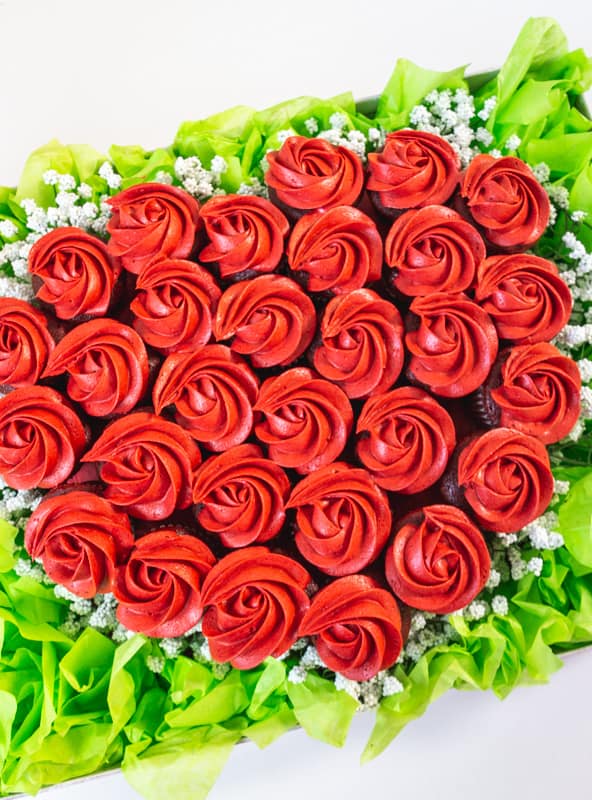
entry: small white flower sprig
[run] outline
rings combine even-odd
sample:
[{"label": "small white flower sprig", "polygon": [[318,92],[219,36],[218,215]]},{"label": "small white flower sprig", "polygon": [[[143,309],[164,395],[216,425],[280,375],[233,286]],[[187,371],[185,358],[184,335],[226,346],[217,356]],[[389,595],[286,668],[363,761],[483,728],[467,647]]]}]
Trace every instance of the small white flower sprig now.
[{"label": "small white flower sprig", "polygon": [[515,154],[521,144],[521,138],[514,134],[509,136],[501,147],[489,149],[494,142],[493,134],[484,125],[497,105],[497,96],[490,96],[477,111],[474,98],[466,89],[460,88],[454,91],[448,89],[440,91],[436,90],[429,93],[423,101],[412,109],[410,116],[410,127],[439,135],[448,141],[458,154],[464,168],[476,154],[486,152],[495,157]]}]

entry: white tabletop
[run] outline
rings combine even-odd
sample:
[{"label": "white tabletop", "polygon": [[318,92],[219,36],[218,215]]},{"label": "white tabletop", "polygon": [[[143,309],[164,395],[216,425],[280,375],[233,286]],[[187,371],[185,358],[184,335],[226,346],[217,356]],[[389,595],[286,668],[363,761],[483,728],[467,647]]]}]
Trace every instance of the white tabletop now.
[{"label": "white tabletop", "polygon": [[[493,67],[502,61],[525,18],[531,14],[558,16],[574,46],[592,51],[592,5],[578,0],[495,0],[491,2],[427,0],[404,3],[393,0],[272,0],[200,0],[0,0],[0,109],[0,184],[14,184],[28,152],[53,137],[105,148],[110,144],[168,145],[180,120],[198,118],[240,103],[261,107],[301,94],[332,95],[349,88],[359,97],[380,92],[398,55],[430,67],[444,70],[470,61],[476,71]],[[431,707],[423,718],[410,726],[381,758],[361,769],[358,758],[371,726],[370,714],[356,718],[346,747],[339,751],[309,740],[301,731],[285,737],[261,753],[252,744],[238,746],[211,796],[212,800],[311,800],[318,798],[404,798],[408,800],[496,800],[500,797],[550,799],[559,796],[589,797],[592,651],[571,656],[548,686],[520,689],[501,704],[492,694],[451,692]],[[118,774],[48,791],[48,800],[102,799],[129,800],[137,797]]]}]

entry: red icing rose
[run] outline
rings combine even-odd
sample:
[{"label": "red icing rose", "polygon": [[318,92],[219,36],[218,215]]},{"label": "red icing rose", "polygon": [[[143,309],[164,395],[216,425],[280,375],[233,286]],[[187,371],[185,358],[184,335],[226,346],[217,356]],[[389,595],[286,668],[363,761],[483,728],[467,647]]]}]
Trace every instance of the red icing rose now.
[{"label": "red icing rose", "polygon": [[125,561],[134,541],[129,519],[126,514],[116,511],[108,501],[88,491],[75,490],[44,498],[27,522],[25,534],[25,546],[31,558],[42,561],[45,572],[54,581],[80,597],[93,598],[97,593],[112,592],[117,566]]},{"label": "red icing rose", "polygon": [[299,626],[310,602],[305,590],[311,580],[308,572],[297,562],[285,556],[273,553],[264,547],[252,547],[228,554],[212,569],[204,583],[202,593],[205,610],[202,625],[203,634],[208,640],[212,656],[216,661],[229,662],[237,669],[249,669],[258,665],[270,656],[278,657],[287,651],[296,641]]},{"label": "red icing rose", "polygon": [[294,368],[264,382],[261,387],[258,400],[254,408],[262,414],[262,420],[255,425],[255,434],[260,441],[267,445],[270,458],[282,466],[292,468],[301,474],[315,471],[335,460],[341,454],[353,425],[353,413],[347,397],[340,388],[321,378],[312,370],[304,368]]},{"label": "red icing rose", "polygon": [[358,435],[357,454],[360,460],[371,473],[378,485],[388,490],[406,494],[414,494],[431,486],[442,476],[456,443],[455,429],[451,417],[428,393],[413,387],[402,387],[367,400],[359,414],[356,430]]},{"label": "red icing rose", "polygon": [[517,254],[489,257],[483,261],[478,271],[475,298],[491,317],[497,329],[500,338],[523,344],[550,340],[566,325],[571,314],[573,300],[570,290],[553,262],[530,254]]},{"label": "red icing rose", "polygon": [[101,240],[75,227],[60,227],[42,236],[33,246],[29,256],[29,272],[41,282],[36,294],[39,300],[50,305],[58,318],[69,320],[83,315],[102,316],[106,314],[110,305],[114,285],[121,268],[112,261],[105,245]]},{"label": "red icing rose", "polygon": [[86,431],[77,415],[61,394],[47,387],[32,386],[16,389],[0,400],[0,475],[9,486],[18,490],[37,488],[52,489],[65,481],[72,472],[87,443]]},{"label": "red icing rose", "polygon": [[368,158],[368,174],[367,190],[378,193],[379,204],[388,209],[407,209],[445,203],[451,196],[460,178],[460,159],[450,144],[440,136],[425,132],[406,129],[387,134],[383,150],[378,153],[369,153]]},{"label": "red icing rose", "polygon": [[133,326],[146,343],[165,354],[176,352],[193,352],[201,348],[211,339],[213,320],[221,292],[213,278],[204,268],[189,261],[166,259],[145,267],[137,278],[136,295],[130,307],[135,317]]},{"label": "red icing rose", "polygon": [[54,341],[47,328],[47,321],[44,315],[26,302],[17,298],[0,297],[0,384],[16,388],[35,384],[39,379],[45,367],[48,358],[55,345]]},{"label": "red icing rose", "polygon": [[272,194],[272,198],[293,209],[304,210],[327,209],[340,205],[353,205],[361,194],[364,181],[363,167],[359,157],[347,148],[336,146],[322,139],[293,136],[286,139],[280,150],[266,153],[269,168],[265,174],[265,181]]},{"label": "red icing rose", "polygon": [[68,373],[67,392],[70,398],[79,404],[88,415],[100,417],[125,414],[132,410],[146,392],[149,372],[148,357],[142,340],[133,329],[112,319],[97,319],[77,326],[59,341],[50,357],[43,377]]},{"label": "red icing rose", "polygon": [[199,259],[203,262],[217,262],[221,277],[226,278],[248,270],[261,273],[273,272],[282,258],[284,247],[284,239],[289,230],[289,224],[283,213],[269,201],[262,197],[231,194],[213,197],[202,206],[200,213],[209,242],[200,252]]},{"label": "red icing rose", "polygon": [[503,427],[513,428],[537,437],[546,444],[557,442],[568,434],[574,426],[580,414],[581,376],[576,362],[560,353],[553,345],[543,342],[535,344],[519,346],[501,354],[504,360],[501,372],[501,385],[491,390],[492,399],[500,410],[500,422]]},{"label": "red icing rose", "polygon": [[308,292],[320,292],[329,291],[339,294],[362,288],[365,284],[380,280],[383,257],[383,247],[381,237],[373,220],[358,209],[347,206],[338,206],[328,211],[311,213],[304,216],[294,226],[287,248],[287,257],[290,268],[304,277]]},{"label": "red icing rose", "polygon": [[553,481],[548,454],[544,445],[537,438],[506,428],[497,428],[474,438],[461,449],[458,458],[456,481],[479,524],[487,529],[504,533],[516,532],[541,515],[549,505],[553,494]]},{"label": "red icing rose", "polygon": [[231,349],[241,354],[249,356],[253,366],[260,368],[288,365],[300,356],[311,342],[315,332],[316,318],[314,306],[311,300],[293,280],[277,275],[263,275],[251,280],[245,280],[230,286],[223,294],[220,300],[214,326],[214,335],[218,341],[232,338]]},{"label": "red icing rose", "polygon": [[366,681],[395,663],[401,651],[403,642],[401,616],[395,599],[387,590],[380,588],[375,581],[365,575],[354,575],[337,579],[316,594],[301,624],[299,632],[301,636],[312,636],[320,657],[327,667],[351,680]]},{"label": "red icing rose", "polygon": [[429,295],[435,292],[461,292],[469,288],[474,280],[476,269],[486,255],[484,243],[477,230],[453,210],[444,206],[428,206],[422,209],[407,211],[393,223],[385,241],[385,261],[394,270],[392,280],[395,287],[404,294],[411,296]]},{"label": "red icing rose", "polygon": [[333,298],[327,305],[321,324],[321,345],[314,350],[313,362],[316,369],[323,377],[339,385],[350,398],[363,397],[383,392],[390,388],[400,374],[404,362],[403,327],[400,315],[396,307],[369,289],[361,289]]},{"label": "red icing rose", "polygon": [[175,405],[175,420],[196,439],[213,451],[222,451],[240,444],[250,435],[253,423],[252,407],[257,398],[259,384],[258,379],[246,363],[226,347],[219,345],[208,345],[196,353],[175,354],[168,357],[163,364],[154,386],[153,399],[155,410],[159,415],[166,406]]},{"label": "red icing rose", "polygon": [[388,548],[386,558],[386,575],[393,592],[405,603],[413,608],[439,614],[448,614],[465,607],[480,593],[488,579],[491,566],[491,559],[483,535],[462,510],[449,505],[430,505],[417,510],[406,516],[399,524],[393,544]]},{"label": "red icing rose", "polygon": [[117,420],[109,425],[82,459],[85,462],[101,462],[100,473],[101,480],[106,484],[105,497],[135,517],[148,520],[161,520],[171,516],[175,510],[186,508],[191,504],[191,488],[194,473],[201,460],[199,449],[189,434],[176,424],[148,412],[136,412]]},{"label": "red icing rose", "polygon": [[499,249],[514,251],[527,249],[541,237],[549,221],[550,205],[546,191],[538,182],[527,164],[515,157],[496,158],[486,154],[480,154],[473,159],[465,171],[461,181],[460,194],[465,201],[469,211],[476,223],[481,226],[487,239]]},{"label": "red icing rose", "polygon": [[267,541],[279,533],[285,521],[285,506],[290,490],[290,484],[284,471],[272,461],[263,457],[261,449],[257,445],[245,444],[231,449],[207,460],[197,472],[193,489],[193,501],[198,505],[197,520],[204,529],[217,535],[226,547],[234,548]]},{"label": "red icing rose", "polygon": [[413,379],[426,386],[435,394],[446,397],[460,397],[471,393],[483,383],[489,372],[498,352],[498,340],[495,328],[489,316],[464,294],[434,293],[429,296],[414,298],[409,310],[418,317],[418,327],[412,322],[404,340],[411,355],[408,370]]},{"label": "red icing rose", "polygon": [[119,569],[114,592],[119,603],[116,614],[120,623],[130,630],[154,637],[180,637],[198,623],[203,611],[201,589],[205,577],[213,567],[216,560],[208,547],[195,536],[179,532],[175,527],[164,527],[140,538],[136,543],[126,564]]},{"label": "red icing rose", "polygon": [[362,570],[378,557],[389,536],[391,529],[391,514],[387,498],[366,470],[354,467],[342,462],[336,462],[307,476],[294,487],[286,507],[297,508],[295,542],[302,556],[325,573],[335,576],[349,575]]},{"label": "red icing rose", "polygon": [[198,227],[199,205],[193,197],[180,188],[160,183],[145,183],[136,185],[124,190],[107,201],[112,208],[112,215],[107,225],[107,230],[110,235],[107,247],[111,255],[118,258],[125,269],[137,275],[148,265],[167,258],[180,259],[186,258],[192,251]]}]

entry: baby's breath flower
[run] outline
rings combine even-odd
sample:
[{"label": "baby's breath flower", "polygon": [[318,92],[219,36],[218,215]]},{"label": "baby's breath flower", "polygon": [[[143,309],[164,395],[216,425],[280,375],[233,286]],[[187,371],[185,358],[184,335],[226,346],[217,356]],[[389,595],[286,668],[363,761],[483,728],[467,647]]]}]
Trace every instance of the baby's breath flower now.
[{"label": "baby's breath flower", "polygon": [[217,155],[212,158],[210,168],[211,172],[217,175],[221,175],[223,173],[227,170],[227,161],[222,157]]},{"label": "baby's breath flower", "polygon": [[360,690],[360,684],[354,681],[346,678],[340,674],[335,674],[335,685],[338,690],[344,691],[356,700],[359,700]]},{"label": "baby's breath flower", "polygon": [[216,679],[221,680],[227,675],[231,668],[230,664],[226,663],[221,663],[215,662],[211,664],[212,673]]},{"label": "baby's breath flower", "polygon": [[505,145],[505,149],[512,152],[517,150],[521,144],[521,138],[515,134],[513,134],[506,140]]},{"label": "baby's breath flower", "polygon": [[162,638],[159,643],[163,652],[167,658],[174,658],[182,652],[183,648],[183,640],[180,638]]},{"label": "baby's breath flower", "polygon": [[37,564],[33,563],[29,560],[24,558],[19,558],[14,567],[15,573],[20,577],[27,577],[38,582],[42,582],[44,577],[43,569]]},{"label": "baby's breath flower", "polygon": [[562,480],[554,479],[554,493],[558,495],[565,495],[569,493],[570,487],[570,482],[566,480]]},{"label": "baby's breath flower", "polygon": [[415,126],[424,125],[429,125],[432,121],[432,116],[428,109],[423,105],[416,105],[412,110],[410,114],[410,123]]},{"label": "baby's breath flower", "polygon": [[150,655],[146,657],[146,665],[149,670],[154,673],[159,674],[163,671],[165,664],[164,658],[157,656]]},{"label": "baby's breath flower", "polygon": [[577,363],[581,377],[583,383],[589,383],[592,379],[592,360],[585,358],[578,360]]},{"label": "baby's breath flower", "polygon": [[316,667],[323,666],[323,663],[320,657],[316,648],[314,645],[309,645],[306,649],[302,657],[300,662],[303,667]]},{"label": "baby's breath flower", "polygon": [[498,594],[493,597],[491,603],[492,611],[497,614],[503,616],[508,615],[509,608],[508,599],[503,595]]},{"label": "baby's breath flower", "polygon": [[91,186],[84,182],[83,182],[78,185],[76,190],[78,195],[83,199],[88,200],[92,197],[93,191]]},{"label": "baby's breath flower", "polygon": [[582,415],[587,418],[592,418],[592,389],[588,386],[583,386],[581,390],[581,397]]},{"label": "baby's breath flower", "polygon": [[58,177],[57,184],[60,191],[71,191],[75,189],[77,183],[75,178],[69,174],[59,174]]},{"label": "baby's breath flower", "polygon": [[155,176],[155,181],[162,184],[171,185],[173,184],[173,179],[172,175],[168,172],[163,170],[159,170]]},{"label": "baby's breath flower", "polygon": [[571,213],[571,220],[576,223],[581,223],[587,216],[587,212],[582,210],[576,210]]},{"label": "baby's breath flower", "polygon": [[310,136],[315,136],[319,129],[318,121],[313,116],[305,120],[304,125],[306,129]]},{"label": "baby's breath flower", "polygon": [[346,127],[348,123],[348,119],[346,115],[342,112],[334,112],[329,118],[329,123],[331,127],[341,131]]},{"label": "baby's breath flower", "polygon": [[491,568],[489,576],[486,584],[486,588],[491,589],[495,589],[500,584],[501,580],[501,575],[499,571],[495,568]]},{"label": "baby's breath flower", "polygon": [[42,180],[44,184],[51,186],[57,184],[60,177],[58,173],[55,169],[49,169],[44,172],[42,176]]},{"label": "baby's breath flower", "polygon": [[388,697],[401,692],[404,688],[403,685],[396,677],[391,675],[387,675],[384,679],[382,687],[382,692],[383,696]]},{"label": "baby's breath flower", "polygon": [[282,144],[290,137],[294,134],[291,130],[281,130],[277,132],[276,137],[279,143]]},{"label": "baby's breath flower", "polygon": [[477,115],[481,120],[486,121],[488,120],[492,112],[495,108],[497,104],[497,96],[492,96],[485,100],[483,107],[477,114]]},{"label": "baby's breath flower", "polygon": [[532,557],[527,563],[527,570],[533,574],[537,577],[541,575],[544,563],[542,558],[538,557]]},{"label": "baby's breath flower", "polygon": [[550,184],[545,187],[551,200],[558,208],[565,209],[569,208],[569,192],[567,188],[563,186],[555,184]]},{"label": "baby's breath flower", "polygon": [[487,615],[488,611],[488,604],[483,601],[478,600],[474,600],[465,610],[465,615],[468,619],[477,621],[483,618]]},{"label": "baby's breath flower", "polygon": [[541,183],[545,183],[549,181],[550,177],[550,168],[545,162],[541,162],[533,167],[532,166],[532,171],[536,179]]},{"label": "baby's breath flower", "polygon": [[287,678],[290,683],[297,684],[303,683],[306,679],[307,675],[307,670],[303,666],[299,665],[294,665],[291,669],[288,674]]},{"label": "baby's breath flower", "polygon": [[10,239],[17,235],[18,229],[14,223],[10,220],[0,220],[0,235],[5,239]]},{"label": "baby's breath flower", "polygon": [[484,127],[479,127],[476,132],[475,135],[476,140],[481,143],[486,147],[490,146],[494,140],[493,134]]}]

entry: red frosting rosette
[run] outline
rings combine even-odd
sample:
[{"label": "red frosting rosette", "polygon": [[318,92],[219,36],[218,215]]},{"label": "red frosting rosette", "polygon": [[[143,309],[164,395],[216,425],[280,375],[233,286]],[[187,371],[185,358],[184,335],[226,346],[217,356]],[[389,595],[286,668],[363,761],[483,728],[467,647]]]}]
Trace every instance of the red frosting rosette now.
[{"label": "red frosting rosette", "polygon": [[[541,515],[547,508],[552,498],[554,482],[547,451],[544,445],[536,438],[508,428],[497,428],[472,439],[462,446],[456,460],[456,474],[451,475],[453,483],[458,485],[462,496],[480,525],[486,529],[504,533],[516,532]],[[444,491],[448,494],[448,488],[445,480]]]},{"label": "red frosting rosette", "polygon": [[117,567],[125,561],[134,541],[129,519],[126,514],[115,510],[108,501],[89,491],[73,490],[44,498],[28,520],[25,532],[25,546],[32,559],[41,561],[48,577],[80,597],[91,598],[98,594],[112,591]]},{"label": "red frosting rosette", "polygon": [[34,286],[38,285],[36,295],[39,300],[51,306],[57,318],[68,320],[83,316],[102,316],[106,314],[111,303],[113,289],[121,267],[112,261],[105,245],[101,240],[75,227],[61,227],[47,233],[35,242],[29,255],[29,270],[33,278]]},{"label": "red frosting rosette", "polygon": [[401,387],[381,395],[377,395],[367,400],[358,417],[356,431],[358,438],[356,447],[358,458],[371,473],[377,484],[383,488],[405,494],[414,494],[431,486],[442,476],[456,443],[456,436],[453,422],[447,411],[425,391],[414,387]]},{"label": "red frosting rosette", "polygon": [[285,506],[290,490],[290,483],[284,471],[272,461],[263,457],[261,449],[257,445],[245,444],[231,449],[207,460],[197,472],[193,488],[193,501],[198,506],[197,519],[202,528],[218,536],[225,547],[234,548],[267,541],[279,533],[285,521]]},{"label": "red frosting rosette", "polygon": [[283,654],[295,643],[302,618],[311,603],[305,590],[311,580],[308,572],[294,560],[259,546],[233,552],[222,559],[211,571],[204,582],[202,594],[205,611],[202,624],[202,632],[208,641],[213,658],[217,661],[228,662],[237,669],[249,669],[258,665],[270,656],[277,657]]},{"label": "red frosting rosette", "polygon": [[172,354],[165,360],[154,385],[153,396],[154,408],[159,415],[167,405],[175,405],[175,420],[195,438],[211,450],[221,451],[240,444],[250,435],[253,423],[252,407],[257,398],[259,385],[258,379],[246,363],[228,348],[221,345],[209,345],[195,353]]},{"label": "red frosting rosette", "polygon": [[142,411],[125,416],[108,425],[82,460],[86,462],[101,462],[100,478],[106,484],[105,497],[115,505],[124,509],[132,516],[147,520],[163,520],[172,515],[175,510],[187,508],[191,503],[191,489],[194,473],[201,460],[199,449],[193,440],[183,428],[151,413]]},{"label": "red frosting rosette", "polygon": [[498,353],[498,340],[495,327],[487,313],[464,294],[435,293],[428,296],[415,298],[411,303],[410,310],[418,319],[411,319],[405,341],[411,356],[407,372],[414,380],[428,387],[433,393],[445,397],[462,397],[476,390],[486,378]]},{"label": "red frosting rosette", "polygon": [[500,354],[503,361],[500,386],[491,389],[491,398],[499,409],[499,419],[502,426],[516,429],[537,437],[546,444],[554,443],[565,437],[574,426],[580,415],[581,376],[576,362],[560,353],[553,345],[542,342],[536,344],[519,346]]},{"label": "red frosting rosette", "polygon": [[336,146],[323,139],[293,136],[286,139],[279,150],[268,152],[266,156],[269,168],[265,174],[265,181],[270,190],[271,197],[287,207],[301,211],[332,208],[339,205],[353,205],[361,194],[364,182],[364,175],[361,159],[350,150],[341,146]]},{"label": "red frosting rosette", "polygon": [[309,292],[319,292],[330,291],[336,294],[348,292],[380,279],[383,259],[382,239],[373,220],[358,209],[348,206],[338,206],[327,211],[306,214],[295,225],[288,243],[287,256],[290,268],[301,275]]},{"label": "red frosting rosette", "polygon": [[393,270],[392,284],[402,293],[411,296],[427,295],[436,292],[462,292],[472,285],[477,267],[486,255],[484,243],[478,231],[455,211],[444,206],[432,205],[421,209],[408,211],[395,220],[385,240],[385,260]]},{"label": "red frosting rosette", "polygon": [[37,488],[52,489],[64,482],[71,474],[87,444],[87,433],[80,419],[63,396],[49,387],[32,386],[15,389],[0,400],[0,475],[9,486],[18,490]]},{"label": "red frosting rosette", "polygon": [[217,263],[222,279],[247,271],[262,273],[273,272],[282,258],[284,247],[284,239],[289,230],[289,224],[283,213],[267,199],[256,196],[231,194],[213,197],[202,206],[200,214],[209,243],[202,249],[199,255],[200,261]]},{"label": "red frosting rosette", "polygon": [[55,345],[54,341],[47,328],[47,320],[43,314],[24,301],[16,298],[0,297],[0,385],[16,388],[33,385],[38,381],[45,367],[48,358]]},{"label": "red frosting rosette", "polygon": [[149,265],[139,274],[136,285],[136,295],[129,306],[135,317],[133,326],[147,344],[165,354],[176,352],[193,352],[202,347],[211,339],[213,320],[221,292],[212,276],[202,267],[192,262],[180,259],[166,259]]},{"label": "red frosting rosette", "polygon": [[302,474],[312,472],[325,466],[339,457],[345,445],[353,424],[353,413],[347,397],[340,388],[321,378],[312,370],[305,368],[293,368],[276,377],[267,379],[261,386],[258,400],[254,408],[263,418],[255,426],[255,436],[268,447],[269,457],[282,466],[291,468]]},{"label": "red frosting rosette", "polygon": [[555,263],[528,253],[489,257],[483,261],[478,271],[475,293],[475,298],[493,320],[500,338],[523,344],[550,340],[566,325],[571,314],[573,299],[569,288],[561,277]]},{"label": "red frosting rosette", "polygon": [[394,211],[445,203],[451,196],[460,178],[460,159],[450,144],[440,136],[422,131],[404,129],[387,134],[382,152],[368,154],[368,176],[367,187],[379,210]]},{"label": "red frosting rosette", "polygon": [[137,541],[125,565],[118,570],[114,593],[119,604],[116,613],[118,621],[128,629],[153,637],[179,637],[186,633],[199,622],[203,611],[201,589],[205,576],[210,572],[216,561],[210,549],[196,537],[169,526],[146,534]]},{"label": "red frosting rosette", "polygon": [[314,335],[316,323],[315,309],[311,300],[293,280],[277,275],[263,275],[253,279],[239,282],[229,287],[223,294],[219,303],[214,326],[214,335],[218,341],[232,338],[231,349],[241,354],[249,356],[254,367],[261,368],[288,365],[300,356],[310,344]]},{"label": "red frosting rosette", "polygon": [[399,656],[403,643],[401,615],[394,597],[369,577],[362,575],[353,575],[337,579],[316,594],[300,626],[300,636],[312,636],[320,657],[327,667],[351,680],[367,681],[379,672],[392,666]]},{"label": "red frosting rosette", "polygon": [[314,350],[313,365],[323,377],[339,385],[350,398],[364,397],[383,392],[390,388],[400,374],[404,362],[403,325],[399,312],[393,304],[383,299],[370,289],[359,289],[348,294],[335,297],[327,305],[321,324],[321,344]]},{"label": "red frosting rosette", "polygon": [[107,247],[110,254],[118,258],[122,266],[131,273],[138,274],[148,265],[167,258],[178,259],[186,258],[192,252],[198,228],[199,205],[193,197],[180,188],[160,183],[142,183],[128,188],[107,200],[112,210],[112,215],[106,227],[110,237]]},{"label": "red frosting rosette", "polygon": [[550,205],[546,191],[538,182],[527,164],[515,157],[496,158],[487,154],[480,154],[473,158],[463,175],[460,187],[460,195],[464,200],[472,217],[481,228],[489,242],[500,249],[511,251],[525,250],[536,242],[542,235],[549,221]]},{"label": "red frosting rosette", "polygon": [[491,565],[490,555],[483,535],[462,510],[443,504],[423,507],[407,515],[398,525],[393,544],[388,548],[386,558],[386,577],[394,593],[410,607],[437,614],[448,614],[465,607],[482,591],[489,577]]},{"label": "red frosting rosette", "polygon": [[334,576],[348,575],[361,571],[377,558],[389,537],[391,529],[391,514],[387,498],[366,470],[341,462],[336,462],[307,476],[294,487],[287,504],[287,508],[297,508],[295,542],[302,556],[325,573]]},{"label": "red frosting rosette", "polygon": [[60,340],[50,357],[43,376],[47,377],[68,373],[67,393],[88,415],[100,417],[125,414],[132,410],[146,392],[149,372],[148,357],[142,340],[133,329],[112,319],[97,319],[77,326]]}]

